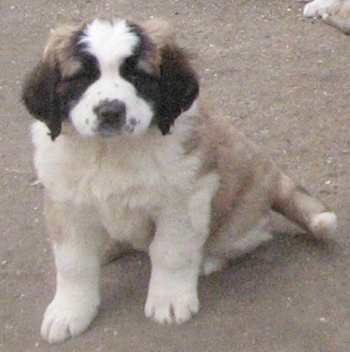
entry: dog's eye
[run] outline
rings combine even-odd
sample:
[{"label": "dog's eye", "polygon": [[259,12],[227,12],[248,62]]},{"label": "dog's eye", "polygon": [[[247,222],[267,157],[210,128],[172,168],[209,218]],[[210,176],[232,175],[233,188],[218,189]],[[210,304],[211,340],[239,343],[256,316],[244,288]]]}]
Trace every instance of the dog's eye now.
[{"label": "dog's eye", "polygon": [[56,89],[57,93],[61,94],[65,94],[63,93],[71,88],[69,87],[80,85],[80,83],[86,80],[86,76],[85,78],[82,71],[81,73],[80,71],[72,75],[63,77],[60,82],[59,81],[56,87]]},{"label": "dog's eye", "polygon": [[64,77],[62,80],[63,83],[68,83],[73,82],[80,79],[84,77],[83,72],[79,71],[78,72],[72,75]]},{"label": "dog's eye", "polygon": [[126,59],[125,60],[120,69],[120,73],[124,76],[130,78],[134,78],[138,76],[140,72],[139,68],[138,67],[138,60],[134,57],[130,57]]}]

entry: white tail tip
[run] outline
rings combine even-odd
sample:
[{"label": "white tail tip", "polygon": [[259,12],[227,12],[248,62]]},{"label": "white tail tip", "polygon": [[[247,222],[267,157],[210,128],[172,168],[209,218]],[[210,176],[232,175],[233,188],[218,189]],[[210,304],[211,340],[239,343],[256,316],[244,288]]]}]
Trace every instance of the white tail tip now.
[{"label": "white tail tip", "polygon": [[337,225],[337,218],[334,212],[323,212],[319,214],[318,214],[312,219],[310,228],[312,232],[316,235],[322,236],[326,235],[330,235],[334,233],[336,229]]}]

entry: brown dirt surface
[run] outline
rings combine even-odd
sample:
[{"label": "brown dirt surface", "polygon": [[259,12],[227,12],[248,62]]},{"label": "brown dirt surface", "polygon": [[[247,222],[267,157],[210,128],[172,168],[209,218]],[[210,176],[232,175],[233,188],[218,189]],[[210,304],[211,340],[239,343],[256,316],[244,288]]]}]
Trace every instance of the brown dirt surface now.
[{"label": "brown dirt surface", "polygon": [[[1,180],[0,227],[0,352],[81,352],[99,351],[106,352],[205,352],[350,352],[350,84],[350,38],[317,20],[302,19],[302,4],[292,0],[247,0],[225,1],[194,0],[172,1],[81,0],[43,1],[1,0],[0,75]],[[239,260],[229,269],[200,280],[199,291],[201,310],[193,320],[183,326],[160,326],[145,319],[143,312],[150,269],[148,257],[141,254],[126,256],[103,268],[102,275],[102,305],[100,314],[86,333],[59,345],[50,346],[40,338],[39,332],[42,315],[54,292],[54,265],[42,215],[42,190],[35,184],[29,128],[32,121],[20,102],[21,85],[25,75],[38,59],[50,29],[63,22],[90,18],[111,16],[138,19],[161,16],[171,20],[181,43],[191,51],[202,82],[202,95],[218,113],[231,117],[236,125],[259,143],[293,177],[335,209],[339,218],[339,227],[332,239],[317,241],[302,235],[300,230],[279,218],[275,218],[276,238],[270,243]]]}]

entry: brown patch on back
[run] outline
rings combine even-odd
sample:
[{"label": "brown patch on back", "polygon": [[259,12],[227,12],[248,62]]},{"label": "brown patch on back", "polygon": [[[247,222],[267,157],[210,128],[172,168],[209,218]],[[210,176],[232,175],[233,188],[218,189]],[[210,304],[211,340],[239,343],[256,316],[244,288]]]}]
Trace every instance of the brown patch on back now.
[{"label": "brown patch on back", "polygon": [[[209,116],[202,112],[196,121],[194,145],[201,152],[203,163],[199,176],[213,172],[217,173],[220,179],[220,185],[212,201],[212,210],[211,235],[209,242],[215,242],[216,249],[222,243],[221,249],[225,251],[225,234],[234,233],[237,237],[254,228],[260,219],[265,217],[271,209],[277,211],[307,230],[313,232],[312,223],[315,216],[327,210],[321,202],[309,195],[307,191],[296,184],[275,165],[256,144],[247,139],[245,135],[236,129],[229,120],[221,117]],[[232,237],[227,237],[228,241],[232,241]],[[218,241],[218,236],[224,238]]]},{"label": "brown patch on back", "polygon": [[271,205],[271,184],[276,173],[276,166],[261,153],[256,145],[248,140],[244,134],[234,128],[229,120],[221,117],[207,116],[202,113],[197,122],[196,132],[199,148],[203,156],[202,175],[215,171],[220,178],[220,186],[212,201],[212,215],[211,232],[214,237],[228,227],[232,226],[232,222],[236,224],[235,234],[241,234],[250,229],[269,209]]}]

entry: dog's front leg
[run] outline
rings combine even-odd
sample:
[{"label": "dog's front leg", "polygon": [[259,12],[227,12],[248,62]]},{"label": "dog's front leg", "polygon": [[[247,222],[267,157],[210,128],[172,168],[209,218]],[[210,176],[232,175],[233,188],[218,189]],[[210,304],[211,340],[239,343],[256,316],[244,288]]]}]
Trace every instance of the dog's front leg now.
[{"label": "dog's front leg", "polygon": [[92,219],[84,215],[84,209],[77,210],[65,204],[47,200],[45,209],[49,230],[52,237],[56,268],[56,292],[54,298],[47,308],[42,322],[41,331],[42,336],[51,343],[59,342],[83,332],[90,324],[97,314],[100,301],[99,288],[99,252],[102,247],[101,237],[96,233],[99,229],[97,225],[93,223]]},{"label": "dog's front leg", "polygon": [[152,266],[148,295],[145,310],[146,316],[160,323],[170,323],[175,322],[180,324],[190,319],[192,315],[198,312],[199,307],[199,303],[197,295],[197,285],[200,266],[203,241],[201,234],[190,232],[194,230],[189,225],[185,219],[181,219],[173,215],[157,227],[157,231],[149,250]]},{"label": "dog's front leg", "polygon": [[157,220],[157,227],[154,239],[150,246],[149,250],[152,266],[151,276],[145,310],[145,315],[160,323],[181,323],[190,319],[192,315],[198,312],[199,306],[197,291],[198,278],[201,265],[203,246],[209,234],[209,227],[211,208],[211,199],[216,190],[218,182],[216,175],[208,175],[197,182],[197,191],[186,201],[167,206],[161,213]]},{"label": "dog's front leg", "polygon": [[175,204],[170,201],[167,206],[163,209],[156,220],[156,233],[149,249],[152,267],[148,295],[145,307],[145,315],[160,323],[182,323],[190,319],[192,315],[198,312],[199,306],[197,291],[198,278],[201,266],[203,246],[209,235],[209,228],[211,212],[211,200],[217,189],[220,180],[216,174],[209,174],[196,181],[196,188],[188,199],[182,199],[174,194]]}]

